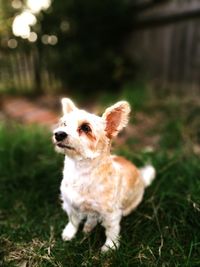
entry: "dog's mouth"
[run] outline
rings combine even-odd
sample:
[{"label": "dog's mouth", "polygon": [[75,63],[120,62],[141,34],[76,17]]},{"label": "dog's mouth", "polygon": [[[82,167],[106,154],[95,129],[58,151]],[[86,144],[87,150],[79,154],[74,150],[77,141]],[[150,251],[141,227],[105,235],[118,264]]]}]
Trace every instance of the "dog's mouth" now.
[{"label": "dog's mouth", "polygon": [[74,148],[68,145],[67,145],[60,143],[56,143],[56,147],[57,146],[61,148],[65,148],[71,150],[76,150]]}]

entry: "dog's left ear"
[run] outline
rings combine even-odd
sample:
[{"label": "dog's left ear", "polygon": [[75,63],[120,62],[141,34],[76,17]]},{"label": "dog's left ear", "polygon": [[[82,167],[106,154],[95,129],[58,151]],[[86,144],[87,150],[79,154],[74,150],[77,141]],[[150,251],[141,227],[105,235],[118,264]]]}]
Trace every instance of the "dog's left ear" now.
[{"label": "dog's left ear", "polygon": [[131,110],[130,107],[129,103],[125,101],[121,101],[119,102],[118,102],[112,106],[106,109],[102,117],[105,121],[106,122],[106,126],[105,130],[108,138],[110,138],[115,137],[118,133],[120,131],[127,125],[129,118],[129,114]]},{"label": "dog's left ear", "polygon": [[76,109],[76,107],[72,100],[71,100],[68,98],[62,98],[62,101],[61,99],[63,114],[65,115],[71,112]]}]

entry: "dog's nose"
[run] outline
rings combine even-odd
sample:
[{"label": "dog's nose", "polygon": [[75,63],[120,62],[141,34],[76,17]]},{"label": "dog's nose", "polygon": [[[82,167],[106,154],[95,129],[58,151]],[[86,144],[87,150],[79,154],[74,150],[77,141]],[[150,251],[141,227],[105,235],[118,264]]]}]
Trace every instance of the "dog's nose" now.
[{"label": "dog's nose", "polygon": [[62,141],[66,138],[67,138],[68,135],[66,135],[68,134],[62,131],[59,131],[55,133],[55,137],[56,141]]}]

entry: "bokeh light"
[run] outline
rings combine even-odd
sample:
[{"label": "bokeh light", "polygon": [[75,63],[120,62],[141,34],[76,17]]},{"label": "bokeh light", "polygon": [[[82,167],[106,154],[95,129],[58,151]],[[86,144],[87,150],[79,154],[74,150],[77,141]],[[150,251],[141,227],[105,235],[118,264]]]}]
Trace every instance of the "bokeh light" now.
[{"label": "bokeh light", "polygon": [[13,22],[12,27],[13,34],[16,36],[19,36],[23,38],[29,38],[31,30],[30,31],[30,26],[35,25],[37,21],[36,17],[28,10],[26,10],[21,13],[21,14],[16,16]]},{"label": "bokeh light", "polygon": [[52,35],[44,34],[41,38],[42,43],[46,45],[56,45],[58,41],[58,39],[56,35]]},{"label": "bokeh light", "polygon": [[18,9],[20,9],[22,6],[22,2],[19,0],[13,0],[11,4],[13,8]]},{"label": "bokeh light", "polygon": [[[31,26],[35,25],[37,21],[35,14],[39,13],[42,10],[46,10],[51,4],[51,0],[27,0],[24,6],[24,12],[23,10],[21,14],[16,15],[16,16],[13,21],[12,28],[13,34],[16,36],[23,37],[21,38],[27,39],[31,42],[35,42],[37,39],[37,34],[32,32],[31,31]],[[16,9],[22,8],[22,2],[19,0],[13,0],[12,3],[12,7]],[[54,37],[51,41],[52,43],[53,44],[58,43],[57,42]]]},{"label": "bokeh light", "polygon": [[36,42],[37,40],[37,34],[34,32],[30,32],[30,34],[28,38],[29,41],[32,42]]},{"label": "bokeh light", "polygon": [[16,40],[12,38],[13,39],[9,39],[7,44],[9,48],[14,49],[16,48],[18,44],[17,40]]},{"label": "bokeh light", "polygon": [[70,30],[70,23],[67,21],[62,21],[60,25],[60,27],[61,31],[66,32]]},{"label": "bokeh light", "polygon": [[42,10],[44,10],[48,9],[51,4],[51,0],[27,0],[27,6],[31,11],[33,13],[38,13]]}]

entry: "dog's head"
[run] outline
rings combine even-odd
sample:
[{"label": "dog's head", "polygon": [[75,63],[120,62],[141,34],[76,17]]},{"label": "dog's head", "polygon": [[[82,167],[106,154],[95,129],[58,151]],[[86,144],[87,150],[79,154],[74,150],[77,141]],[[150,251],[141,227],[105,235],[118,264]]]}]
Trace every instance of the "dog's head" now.
[{"label": "dog's head", "polygon": [[60,119],[58,128],[54,130],[53,141],[56,147],[57,151],[68,155],[73,158],[88,159],[88,158],[93,159],[101,155],[101,154],[109,152],[111,139],[117,135],[127,124],[130,111],[130,106],[126,101],[122,101],[118,102],[114,105],[106,109],[102,117],[89,113],[84,110],[78,109],[75,105],[71,100],[67,98],[63,98],[62,101],[63,117]]}]

